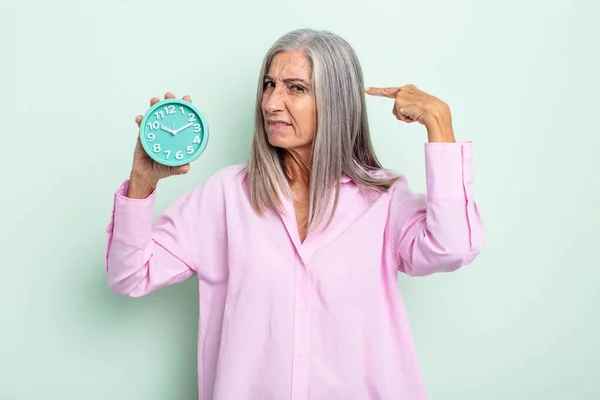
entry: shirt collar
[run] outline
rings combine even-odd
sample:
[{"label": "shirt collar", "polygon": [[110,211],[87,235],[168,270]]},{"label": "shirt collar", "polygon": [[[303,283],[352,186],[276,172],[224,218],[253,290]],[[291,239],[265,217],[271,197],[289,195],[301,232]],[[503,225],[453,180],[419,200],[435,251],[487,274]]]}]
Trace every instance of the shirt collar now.
[{"label": "shirt collar", "polygon": [[343,173],[340,178],[340,183],[347,183],[351,181],[350,177],[349,177],[345,174]]}]

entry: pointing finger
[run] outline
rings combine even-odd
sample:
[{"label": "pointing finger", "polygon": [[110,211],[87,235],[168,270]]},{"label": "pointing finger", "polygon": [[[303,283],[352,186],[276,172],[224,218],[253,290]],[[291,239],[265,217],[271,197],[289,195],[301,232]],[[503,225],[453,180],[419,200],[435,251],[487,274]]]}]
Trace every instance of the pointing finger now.
[{"label": "pointing finger", "polygon": [[173,93],[169,92],[167,92],[164,97],[166,98],[164,99],[168,99],[175,98],[175,95]]},{"label": "pointing finger", "polygon": [[401,89],[399,88],[378,88],[370,87],[365,89],[365,93],[376,96],[379,96],[391,98],[395,98],[397,94]]},{"label": "pointing finger", "polygon": [[191,103],[192,101],[190,96],[189,95],[185,95],[182,99]]}]

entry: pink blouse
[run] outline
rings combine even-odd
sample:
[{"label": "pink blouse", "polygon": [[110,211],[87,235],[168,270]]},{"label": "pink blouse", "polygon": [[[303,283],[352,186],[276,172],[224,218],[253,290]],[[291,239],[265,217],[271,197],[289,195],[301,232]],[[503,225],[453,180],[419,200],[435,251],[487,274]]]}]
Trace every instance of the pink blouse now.
[{"label": "pink blouse", "polygon": [[271,211],[261,217],[253,212],[241,172],[244,165],[224,167],[203,183],[179,198],[153,222],[155,193],[144,199],[125,198],[128,181],[124,182],[115,194],[113,211],[107,231],[106,265],[109,287],[115,292],[135,298],[196,276],[199,286],[198,384],[200,400],[380,400],[396,399],[419,400],[427,398],[397,278],[398,271],[414,277],[452,271],[472,262],[484,245],[482,224],[473,195],[472,142],[425,143],[427,196],[413,192],[403,177],[387,192],[377,196],[365,196],[349,178],[342,176],[339,206],[331,224],[326,230],[318,229],[300,243],[292,202],[285,202],[287,213],[281,216]]}]

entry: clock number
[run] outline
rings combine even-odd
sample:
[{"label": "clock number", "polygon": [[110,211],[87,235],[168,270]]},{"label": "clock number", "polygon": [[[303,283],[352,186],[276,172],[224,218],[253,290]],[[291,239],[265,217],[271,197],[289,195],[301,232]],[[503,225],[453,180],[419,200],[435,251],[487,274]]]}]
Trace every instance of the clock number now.
[{"label": "clock number", "polygon": [[165,106],[164,109],[167,115],[170,114],[174,114],[175,112],[175,106],[171,105],[167,105],[169,106]]},{"label": "clock number", "polygon": [[200,132],[200,124],[195,124],[194,127],[194,132]]},{"label": "clock number", "polygon": [[170,155],[171,151],[169,150],[165,150],[164,152],[166,155],[165,159],[166,158],[168,159]]},{"label": "clock number", "polygon": [[161,149],[160,144],[154,144],[153,147],[153,151],[156,152],[160,152]]},{"label": "clock number", "polygon": [[185,114],[185,110],[184,110],[183,106],[180,106],[179,108],[181,112],[181,114]]},{"label": "clock number", "polygon": [[192,122],[196,121],[195,115],[192,113],[190,113],[187,115],[191,117],[190,118],[188,122]]},{"label": "clock number", "polygon": [[147,136],[148,140],[151,142],[155,140],[155,134],[151,133],[150,132]]},{"label": "clock number", "polygon": [[155,112],[154,115],[155,115],[157,120],[163,118],[164,120],[164,113],[161,109],[161,111]]},{"label": "clock number", "polygon": [[181,160],[184,157],[181,151],[178,151],[175,156],[177,160]]},{"label": "clock number", "polygon": [[200,144],[200,140],[199,135],[195,135],[197,136],[193,139],[193,143],[195,143]]},{"label": "clock number", "polygon": [[187,146],[187,154],[191,154],[195,151],[194,150],[193,146]]},{"label": "clock number", "polygon": [[160,125],[158,121],[155,121],[151,123],[150,122],[147,124],[150,128],[152,130],[157,129],[161,126]]}]

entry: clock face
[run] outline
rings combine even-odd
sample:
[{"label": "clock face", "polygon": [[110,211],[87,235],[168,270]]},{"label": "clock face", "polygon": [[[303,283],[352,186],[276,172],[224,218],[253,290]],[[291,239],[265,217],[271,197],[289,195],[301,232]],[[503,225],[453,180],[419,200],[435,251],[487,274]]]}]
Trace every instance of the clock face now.
[{"label": "clock face", "polygon": [[167,99],[157,103],[147,111],[140,125],[140,139],[144,149],[152,159],[159,163],[170,166],[179,166],[189,163],[197,158],[205,149],[208,139],[208,127],[204,118],[194,105],[184,100],[174,99]]}]

